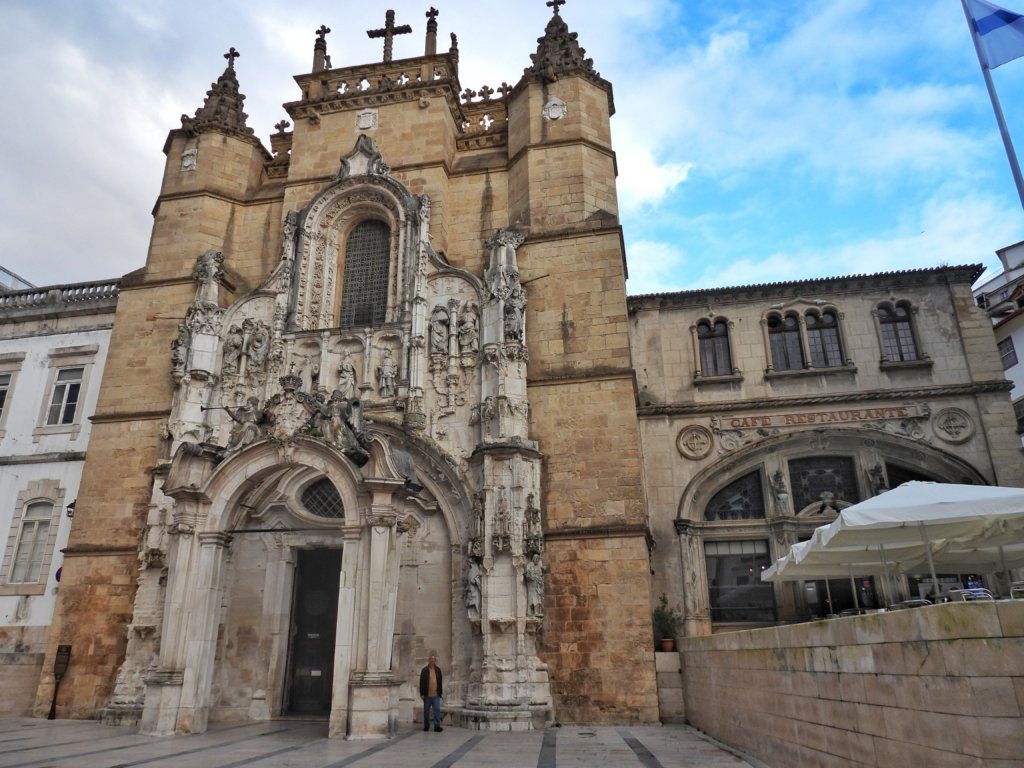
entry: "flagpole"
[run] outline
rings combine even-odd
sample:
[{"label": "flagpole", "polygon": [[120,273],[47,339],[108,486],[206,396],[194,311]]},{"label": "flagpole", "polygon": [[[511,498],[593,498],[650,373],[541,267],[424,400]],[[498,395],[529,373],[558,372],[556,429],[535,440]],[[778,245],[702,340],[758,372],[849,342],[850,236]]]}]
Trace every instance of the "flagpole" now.
[{"label": "flagpole", "polygon": [[984,60],[974,23],[966,4],[966,0],[961,0],[962,6],[986,85],[990,97],[1009,162],[1020,201],[1024,210],[1024,178],[1011,139],[989,69]]}]

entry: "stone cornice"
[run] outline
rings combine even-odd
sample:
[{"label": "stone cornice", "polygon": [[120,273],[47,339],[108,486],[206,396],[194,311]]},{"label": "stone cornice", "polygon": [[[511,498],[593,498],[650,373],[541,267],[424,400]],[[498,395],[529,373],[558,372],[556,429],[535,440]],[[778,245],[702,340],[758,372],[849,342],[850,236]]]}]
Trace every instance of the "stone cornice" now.
[{"label": "stone cornice", "polygon": [[90,417],[90,421],[95,424],[142,420],[158,420],[170,418],[170,409],[165,410],[147,411],[98,413]]},{"label": "stone cornice", "polygon": [[65,557],[123,557],[127,556],[136,557],[138,553],[138,548],[136,545],[128,546],[115,546],[107,544],[93,544],[83,543],[81,544],[71,545],[61,550]]},{"label": "stone cornice", "polygon": [[981,274],[984,266],[977,264],[964,265],[823,278],[741,286],[689,290],[677,292],[640,295],[627,298],[630,313],[668,309],[705,308],[708,304],[736,301],[790,300],[796,295],[816,296],[842,293],[883,291],[889,294],[926,285],[962,283],[969,287]]},{"label": "stone cornice", "polygon": [[527,383],[528,387],[557,386],[583,383],[588,384],[605,381],[628,380],[635,383],[635,372],[631,369],[622,369],[622,370],[582,372],[563,375],[554,375],[543,377],[530,378]]},{"label": "stone cornice", "polygon": [[544,530],[544,536],[547,541],[564,540],[574,540],[592,538],[635,538],[644,537],[650,546],[653,540],[649,527],[645,524],[619,524],[615,525],[576,527],[563,527]]},{"label": "stone cornice", "polygon": [[859,392],[855,391],[823,395],[786,398],[763,398],[702,403],[681,403],[637,408],[637,413],[640,418],[699,415],[770,409],[774,410],[804,406],[812,406],[852,402],[906,400],[941,398],[1007,392],[1013,387],[1012,382],[1004,380],[991,380],[972,384],[952,385],[941,385],[917,388],[872,390]]},{"label": "stone cornice", "polygon": [[86,457],[86,452],[52,452],[46,453],[27,455],[0,456],[0,466],[35,464],[58,462],[65,462],[84,461]]}]

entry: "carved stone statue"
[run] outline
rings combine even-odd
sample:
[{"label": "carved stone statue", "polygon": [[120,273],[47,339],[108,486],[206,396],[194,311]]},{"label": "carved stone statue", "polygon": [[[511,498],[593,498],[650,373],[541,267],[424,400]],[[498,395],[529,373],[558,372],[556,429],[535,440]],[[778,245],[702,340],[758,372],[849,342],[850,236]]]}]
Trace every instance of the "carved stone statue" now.
[{"label": "carved stone statue", "polygon": [[193,278],[201,283],[210,283],[221,279],[224,274],[222,266],[224,259],[223,253],[213,250],[208,250],[203,255],[198,258],[196,266],[193,273]]},{"label": "carved stone statue", "polygon": [[788,489],[783,471],[778,470],[771,476],[771,487],[773,495],[777,503],[784,504],[789,496]]},{"label": "carved stone statue", "polygon": [[396,362],[393,358],[390,348],[385,349],[384,356],[377,368],[377,377],[379,385],[379,394],[381,398],[391,398],[395,396],[396,392],[396,384],[398,373],[398,366]]},{"label": "carved stone statue", "polygon": [[869,481],[873,495],[878,495],[888,490],[883,466],[880,463],[875,465],[868,470]]},{"label": "carved stone statue", "polygon": [[480,617],[481,598],[481,574],[476,558],[469,558],[467,572],[465,577],[464,586],[465,591],[464,597],[467,610],[471,619],[475,619]]},{"label": "carved stone statue", "polygon": [[540,555],[534,554],[530,561],[526,564],[524,572],[527,592],[527,609],[528,615],[541,618],[544,614],[543,606],[545,589],[544,582],[544,568],[540,561]]},{"label": "carved stone statue", "polygon": [[237,325],[233,325],[229,331],[224,341],[222,369],[222,374],[237,374],[239,370],[240,360],[242,354],[243,342],[243,333],[241,328]]},{"label": "carved stone statue", "polygon": [[515,282],[512,287],[504,306],[504,338],[509,341],[522,341],[524,337],[524,313],[526,302],[525,293],[519,283]]},{"label": "carved stone statue", "polygon": [[438,307],[433,312],[430,323],[430,355],[448,355],[448,342],[449,318],[446,312],[442,308]]},{"label": "carved stone statue", "polygon": [[232,449],[245,446],[259,439],[262,435],[261,425],[263,420],[263,413],[259,406],[259,398],[252,396],[247,399],[247,404],[235,409],[225,406],[225,411],[235,423],[232,427],[227,448]]},{"label": "carved stone statue", "polygon": [[495,552],[500,552],[511,549],[511,517],[508,502],[505,496],[505,488],[500,486],[496,493],[497,497],[494,515],[491,542]]},{"label": "carved stone statue", "polygon": [[358,383],[356,370],[350,359],[347,356],[339,367],[339,378],[338,389],[346,400],[352,400],[355,396],[356,388]]},{"label": "carved stone statue", "polygon": [[314,397],[315,410],[311,419],[311,426],[319,432],[325,441],[336,446],[351,457],[366,454],[359,440],[359,428],[354,419],[354,410],[349,400],[345,398],[340,389],[336,389],[328,401],[319,396]]},{"label": "carved stone statue", "polygon": [[179,324],[177,328],[177,335],[171,343],[171,347],[172,353],[171,357],[172,365],[176,370],[184,367],[187,361],[187,357],[190,341],[190,335],[187,327],[183,324]]},{"label": "carved stone statue", "polygon": [[270,348],[270,333],[268,328],[263,322],[257,322],[250,335],[247,349],[249,369],[258,371],[264,368]]},{"label": "carved stone statue", "polygon": [[458,330],[459,345],[461,355],[479,353],[479,336],[478,317],[474,311],[468,309],[462,315],[459,321]]}]

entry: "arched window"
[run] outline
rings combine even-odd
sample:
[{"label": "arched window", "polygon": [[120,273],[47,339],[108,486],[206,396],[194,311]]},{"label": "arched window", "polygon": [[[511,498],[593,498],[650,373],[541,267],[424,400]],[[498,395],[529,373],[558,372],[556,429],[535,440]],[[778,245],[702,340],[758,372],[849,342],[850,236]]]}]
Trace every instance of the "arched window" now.
[{"label": "arched window", "polygon": [[38,583],[43,577],[43,564],[47,557],[47,544],[53,519],[54,504],[49,501],[38,501],[27,504],[22,517],[8,582],[13,583]]},{"label": "arched window", "polygon": [[814,504],[820,504],[820,511],[835,507],[835,502],[841,501],[852,504],[860,501],[854,458],[839,456],[816,456],[808,458],[791,459],[788,463],[793,499],[794,510],[798,512]]},{"label": "arched window", "polygon": [[767,322],[772,360],[772,368],[776,371],[799,370],[805,367],[804,358],[800,335],[799,318],[791,313],[784,316],[772,315],[768,317]]},{"label": "arched window", "polygon": [[348,236],[345,247],[344,258],[343,291],[341,305],[341,328],[377,327],[385,322],[388,294],[391,231],[387,223],[375,220],[368,220],[357,225]]},{"label": "arched window", "polygon": [[805,319],[807,330],[807,338],[812,367],[819,368],[838,367],[844,364],[843,353],[839,330],[838,318],[835,312],[827,310],[819,314],[815,310],[807,313]]},{"label": "arched window", "polygon": [[765,518],[766,512],[760,470],[756,470],[734,481],[717,492],[710,500],[705,509],[705,519],[709,521],[724,520],[741,520]]},{"label": "arched window", "polygon": [[301,498],[303,505],[309,513],[318,517],[336,519],[344,517],[344,512],[341,498],[337,490],[330,480],[324,478],[308,486],[303,492]]},{"label": "arched window", "polygon": [[700,361],[700,374],[705,377],[718,376],[727,376],[733,374],[733,368],[730,351],[728,323],[724,320],[720,319],[713,322],[704,319],[697,324],[697,331]]},{"label": "arched window", "polygon": [[887,362],[904,362],[921,360],[921,355],[917,344],[912,322],[912,309],[906,302],[899,302],[894,305],[885,303],[878,306],[876,312],[881,336],[883,360]]}]

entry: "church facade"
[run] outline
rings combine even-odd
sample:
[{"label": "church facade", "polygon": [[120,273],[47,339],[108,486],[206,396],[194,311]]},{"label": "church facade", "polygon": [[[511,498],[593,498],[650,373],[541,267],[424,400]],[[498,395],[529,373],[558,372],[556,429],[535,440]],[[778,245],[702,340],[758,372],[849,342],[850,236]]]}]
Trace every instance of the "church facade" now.
[{"label": "church facade", "polygon": [[[138,723],[146,734],[201,732],[213,721],[262,720],[291,714],[327,717],[332,737],[381,738],[418,715],[417,671],[434,652],[445,674],[445,708],[458,726],[521,731],[555,722],[656,722],[660,715],[650,612],[661,592],[684,609],[687,634],[734,622],[769,623],[807,610],[806,594],[722,592],[714,568],[733,579],[840,508],[909,476],[1015,484],[1023,482],[991,332],[970,297],[971,268],[628,299],[610,130],[614,96],[552,2],[554,13],[523,76],[513,85],[464,89],[456,40],[439,52],[437,11],[428,12],[424,56],[394,60],[396,18],[386,15],[383,62],[331,69],[326,26],[316,33],[311,67],[266,150],[246,123],[233,49],[200,109],[167,136],[165,169],[146,266],[124,277],[36,707],[48,710],[57,645],[71,645],[71,663],[56,700],[58,715]],[[827,454],[835,466],[798,464]]]},{"label": "church facade", "polygon": [[[625,271],[609,127],[613,94],[558,13],[558,4],[530,65],[515,85],[471,91],[461,85],[457,41],[438,53],[436,11],[430,10],[423,57],[393,60],[394,15],[388,12],[382,63],[329,69],[326,26],[316,36],[311,73],[296,78],[301,90],[266,151],[245,122],[233,51],[201,108],[167,137],[167,162],[146,266],[122,279],[120,301],[51,643],[72,646],[71,666],[58,696],[58,713],[135,722],[152,734],[202,731],[211,719],[260,719],[292,713],[329,716],[332,735],[356,738],[387,734],[417,709],[417,671],[435,651],[446,676],[445,706],[456,722],[476,728],[528,729],[553,721],[657,721],[658,712],[650,634],[649,545],[624,285]],[[44,671],[37,706],[48,700],[54,680]]]}]

